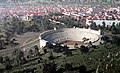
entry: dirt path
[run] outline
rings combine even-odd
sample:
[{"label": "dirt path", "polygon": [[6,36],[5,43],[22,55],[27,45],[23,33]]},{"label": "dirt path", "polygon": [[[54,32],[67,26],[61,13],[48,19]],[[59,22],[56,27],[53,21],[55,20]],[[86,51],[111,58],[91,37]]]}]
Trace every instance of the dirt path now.
[{"label": "dirt path", "polygon": [[15,35],[15,38],[20,45],[21,47],[25,41],[35,36],[39,36],[40,34],[40,32],[28,32],[26,33],[25,33],[21,35]]}]

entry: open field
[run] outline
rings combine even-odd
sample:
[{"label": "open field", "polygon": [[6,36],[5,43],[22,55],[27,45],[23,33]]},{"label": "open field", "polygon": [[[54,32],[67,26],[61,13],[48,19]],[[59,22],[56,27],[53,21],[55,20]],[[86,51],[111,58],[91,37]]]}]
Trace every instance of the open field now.
[{"label": "open field", "polygon": [[[35,39],[35,38],[39,36],[40,33],[38,32],[39,33],[33,32],[26,32],[28,33],[24,33],[23,35],[15,35],[15,39],[19,42],[17,43],[20,43],[20,45],[24,45],[23,44],[26,40],[26,43],[31,41]],[[29,40],[28,41],[28,39],[29,39]]]},{"label": "open field", "polygon": [[[29,42],[34,40],[35,38],[36,40],[37,35],[38,37],[39,33],[31,32],[26,32],[28,33],[24,33],[23,35],[17,35],[13,38],[17,39],[15,40],[21,45],[17,46],[16,46],[12,48],[8,48],[0,51],[0,56],[11,56],[13,51],[14,51],[14,49],[18,48],[22,46],[23,46],[23,42],[25,46],[26,43],[24,43],[25,41]],[[32,37],[36,37],[34,38]],[[28,41],[28,39],[29,39],[29,40]]]}]

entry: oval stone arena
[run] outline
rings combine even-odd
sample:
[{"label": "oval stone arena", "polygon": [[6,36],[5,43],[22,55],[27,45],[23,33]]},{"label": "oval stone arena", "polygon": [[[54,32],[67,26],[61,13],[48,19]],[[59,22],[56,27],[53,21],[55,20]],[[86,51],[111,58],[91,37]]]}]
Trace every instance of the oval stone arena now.
[{"label": "oval stone arena", "polygon": [[101,34],[100,30],[96,31],[96,30],[81,28],[61,28],[63,29],[59,29],[46,31],[40,34],[39,38],[40,42],[39,40],[40,44],[40,46],[41,48],[45,46],[46,44],[46,42],[48,42],[54,45],[59,43],[60,44],[63,46],[66,45],[71,49],[74,49],[74,45],[76,44],[81,45],[85,45],[89,43],[90,42],[94,43],[98,41],[100,37],[100,32]]}]

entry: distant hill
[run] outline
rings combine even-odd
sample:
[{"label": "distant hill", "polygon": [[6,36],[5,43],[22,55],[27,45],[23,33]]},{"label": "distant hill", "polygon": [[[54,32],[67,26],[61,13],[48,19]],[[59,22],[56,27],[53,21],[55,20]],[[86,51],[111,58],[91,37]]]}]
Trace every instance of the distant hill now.
[{"label": "distant hill", "polygon": [[9,0],[0,0],[0,3],[4,3],[8,1]]},{"label": "distant hill", "polygon": [[[105,5],[108,5],[108,2],[110,6],[111,4],[114,4],[115,5],[117,4],[118,5],[119,4],[120,5],[120,0],[0,0],[0,4],[3,5],[4,3],[8,3],[7,5],[9,5],[9,3],[25,3],[25,4],[33,4],[33,3],[39,3],[44,5],[47,5],[47,4],[54,4],[57,5],[57,3],[60,3],[60,4],[62,3],[62,4],[74,4],[74,3],[77,3],[77,4],[90,4],[90,5],[97,5],[100,4],[100,5],[103,4],[104,5],[105,4]],[[6,5],[6,4],[5,5]]]},{"label": "distant hill", "polygon": [[42,2],[46,2],[44,1],[51,2],[101,2],[99,1],[103,2],[107,2],[116,1],[120,1],[118,0],[0,0],[0,4],[1,2],[4,3],[9,1],[10,2],[27,2],[32,1],[30,2],[35,1],[36,1],[39,2],[37,1]]}]

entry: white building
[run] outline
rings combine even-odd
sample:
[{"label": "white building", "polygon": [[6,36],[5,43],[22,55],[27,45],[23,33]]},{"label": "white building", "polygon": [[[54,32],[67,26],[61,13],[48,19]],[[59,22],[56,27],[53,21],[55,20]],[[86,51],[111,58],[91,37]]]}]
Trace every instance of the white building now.
[{"label": "white building", "polygon": [[91,21],[95,22],[97,26],[98,25],[103,25],[103,22],[105,22],[106,26],[109,25],[107,26],[112,26],[113,23],[115,23],[115,25],[120,23],[120,21],[118,20],[86,20],[86,24],[89,25],[91,25]]},{"label": "white building", "polygon": [[20,17],[20,18],[25,21],[31,21],[31,18],[32,20],[34,15],[32,14],[28,14],[26,15]]}]

